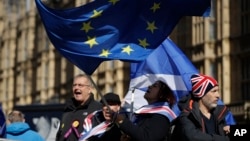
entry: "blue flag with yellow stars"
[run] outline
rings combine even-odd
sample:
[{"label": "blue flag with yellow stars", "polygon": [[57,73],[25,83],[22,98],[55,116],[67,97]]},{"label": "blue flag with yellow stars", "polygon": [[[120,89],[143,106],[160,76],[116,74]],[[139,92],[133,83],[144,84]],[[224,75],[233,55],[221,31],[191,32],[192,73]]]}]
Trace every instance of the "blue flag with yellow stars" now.
[{"label": "blue flag with yellow stars", "polygon": [[48,36],[55,48],[66,58],[75,65],[88,74],[92,74],[102,61],[113,60],[118,60],[131,62],[144,60],[153,50],[163,42],[165,38],[169,36],[181,17],[186,16],[207,16],[210,11],[211,0],[97,0],[78,7],[63,10],[53,9],[47,6],[39,0],[35,0],[37,8]]}]

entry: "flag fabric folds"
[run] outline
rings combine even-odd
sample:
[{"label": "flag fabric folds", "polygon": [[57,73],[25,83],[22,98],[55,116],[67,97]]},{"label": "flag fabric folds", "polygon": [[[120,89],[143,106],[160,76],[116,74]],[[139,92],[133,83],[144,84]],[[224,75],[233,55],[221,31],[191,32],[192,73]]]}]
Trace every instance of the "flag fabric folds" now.
[{"label": "flag fabric folds", "polygon": [[147,105],[145,105],[140,108],[134,112],[135,114],[134,119],[131,121],[136,121],[137,119],[136,120],[136,115],[144,114],[148,114],[157,113],[164,116],[168,118],[171,123],[177,116],[176,113],[176,111],[171,110],[169,104],[166,102],[158,102],[160,103],[155,103]]},{"label": "flag fabric folds", "polygon": [[61,9],[53,9],[47,6],[39,0],[35,0],[39,14],[43,23],[48,36],[54,46],[65,58],[88,74],[92,74],[102,61],[113,60],[118,60],[131,62],[144,60],[172,31],[182,16],[207,16],[210,12],[211,0],[139,0],[97,0],[78,7],[63,10]]},{"label": "flag fabric folds", "polygon": [[[192,89],[192,86],[190,80],[191,75],[195,73],[199,73],[192,63],[179,48],[175,44],[169,37],[165,41],[150,54],[145,61],[141,61],[140,63],[131,63],[131,80],[129,85],[130,89],[126,95],[123,102],[123,107],[136,110],[142,106],[147,104],[146,100],[143,97],[148,86],[152,84],[157,80],[161,80],[167,83],[173,91],[177,97],[177,101],[183,96],[189,94]],[[228,124],[234,125],[235,123],[232,113],[229,113],[226,119]],[[218,103],[223,105],[223,102]]]},{"label": "flag fabric folds", "polygon": [[98,111],[95,111],[91,113],[84,119],[84,123],[83,125],[84,131],[82,132],[78,141],[85,141],[89,138],[93,136],[100,136],[105,132],[111,128],[107,128],[112,124],[110,121],[99,121],[102,122],[98,125],[94,127],[93,128],[92,121],[95,117],[96,119],[95,115],[102,114],[103,114],[101,110],[96,110]]},{"label": "flag fabric folds", "polygon": [[147,104],[143,97],[144,93],[148,86],[152,84],[157,80],[161,80],[167,83],[174,92],[178,101],[180,97],[188,94],[192,87],[189,79],[193,73],[198,73],[198,71],[192,64],[189,60],[183,53],[174,43],[170,38],[168,38],[150,54],[145,61],[141,61],[140,63],[131,63],[131,72],[130,79],[131,77],[130,85],[130,89],[128,93],[125,97],[125,102],[130,103],[132,96],[134,96],[134,106],[136,109],[145,104]]}]

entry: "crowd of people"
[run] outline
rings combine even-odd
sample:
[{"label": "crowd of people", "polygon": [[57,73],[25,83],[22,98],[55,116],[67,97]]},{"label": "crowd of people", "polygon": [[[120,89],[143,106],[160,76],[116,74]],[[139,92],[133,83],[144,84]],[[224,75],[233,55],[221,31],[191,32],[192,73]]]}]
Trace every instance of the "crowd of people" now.
[{"label": "crowd of people", "polygon": [[[192,92],[178,101],[176,101],[176,97],[171,89],[165,82],[158,80],[148,87],[148,89],[145,93],[144,97],[148,104],[143,106],[135,111],[132,118],[130,117],[128,112],[121,107],[121,102],[118,94],[110,92],[104,95],[100,102],[101,106],[94,99],[91,90],[92,86],[91,82],[87,76],[81,75],[76,76],[73,83],[73,98],[65,110],[62,120],[61,129],[59,129],[57,141],[69,141],[73,140],[86,141],[171,141],[202,141],[229,141],[229,137],[230,127],[227,123],[225,117],[229,111],[225,105],[218,105],[218,101],[220,100],[219,87],[217,81],[213,78],[209,76],[201,74],[193,74],[190,79],[192,86]],[[176,123],[173,133],[172,123]],[[178,105],[179,111],[174,109],[177,107],[174,105]],[[66,131],[72,131],[68,135]],[[78,124],[74,124],[77,120]],[[82,128],[78,126],[82,124]]]},{"label": "crowd of people", "polygon": [[[105,93],[100,101],[94,100],[93,90],[94,86],[88,75],[80,74],[74,77],[72,88],[73,97],[66,102],[64,110],[56,137],[56,141],[178,141],[229,141],[230,125],[227,124],[225,116],[230,112],[225,105],[217,105],[220,99],[219,86],[216,80],[212,77],[201,74],[193,74],[190,79],[192,86],[192,90],[189,95],[183,96],[178,102],[170,87],[164,82],[160,80],[155,81],[152,85],[150,85],[145,93],[144,98],[149,103],[134,111],[132,118],[131,113],[122,107],[120,98],[118,94],[111,92]],[[29,125],[25,122],[24,114],[20,111],[15,110],[8,114],[7,119],[6,138],[9,139],[22,141],[26,140],[31,141],[43,141],[44,139],[37,133],[30,129]]]}]

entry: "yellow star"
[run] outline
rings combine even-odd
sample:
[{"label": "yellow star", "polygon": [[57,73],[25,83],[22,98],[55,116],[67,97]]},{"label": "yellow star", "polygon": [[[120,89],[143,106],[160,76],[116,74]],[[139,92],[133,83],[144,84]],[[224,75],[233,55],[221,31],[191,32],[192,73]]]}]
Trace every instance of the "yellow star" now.
[{"label": "yellow star", "polygon": [[138,39],[139,41],[139,45],[143,46],[145,49],[148,45],[149,47],[149,45],[146,40],[146,38],[142,39],[144,40]]},{"label": "yellow star", "polygon": [[155,29],[159,29],[155,26],[155,22],[149,23],[151,22],[147,22],[148,25],[147,30],[149,30],[153,33]]},{"label": "yellow star", "polygon": [[122,47],[122,52],[126,52],[129,56],[130,54],[130,52],[135,50],[131,49],[131,47],[129,45],[127,46],[123,48]]},{"label": "yellow star", "polygon": [[89,30],[94,29],[93,26],[92,28],[90,24],[92,23],[90,21],[86,23],[84,22],[82,27],[81,30],[84,30],[87,34]]},{"label": "yellow star", "polygon": [[114,5],[119,1],[121,0],[110,0],[108,1]]},{"label": "yellow star", "polygon": [[160,3],[154,3],[154,5],[149,9],[153,10],[154,13],[157,9],[160,9]]},{"label": "yellow star", "polygon": [[99,11],[95,10],[93,12],[93,16],[92,14],[91,18],[95,18],[99,16],[101,16],[101,15],[103,11],[104,10]]},{"label": "yellow star", "polygon": [[102,49],[102,53],[98,56],[101,56],[108,57],[109,54],[113,54],[108,51],[109,50]]},{"label": "yellow star", "polygon": [[96,43],[96,38],[94,37],[95,38],[88,37],[88,40],[85,42],[84,43],[89,45],[91,49],[94,45],[98,45],[97,41]]}]

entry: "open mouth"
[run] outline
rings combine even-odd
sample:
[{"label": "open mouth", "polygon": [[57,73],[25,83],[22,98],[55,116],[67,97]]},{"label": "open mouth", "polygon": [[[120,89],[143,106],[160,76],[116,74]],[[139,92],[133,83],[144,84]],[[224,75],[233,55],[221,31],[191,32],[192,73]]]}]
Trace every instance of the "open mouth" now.
[{"label": "open mouth", "polygon": [[74,91],[74,94],[78,95],[82,93],[79,91]]}]

